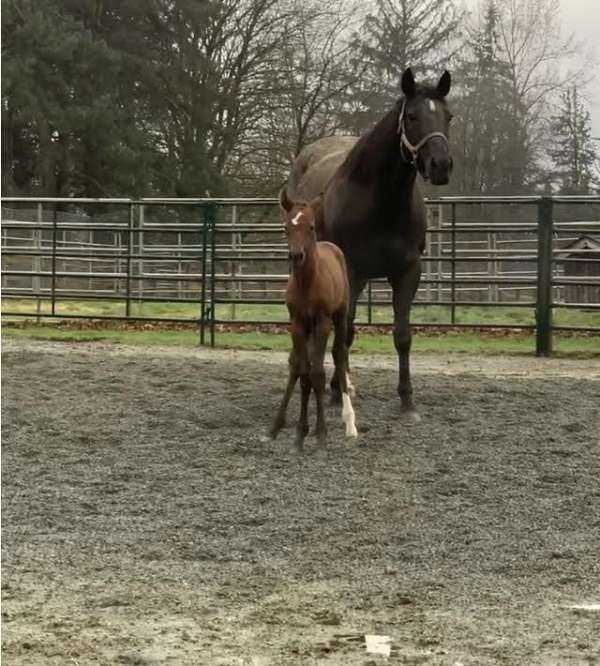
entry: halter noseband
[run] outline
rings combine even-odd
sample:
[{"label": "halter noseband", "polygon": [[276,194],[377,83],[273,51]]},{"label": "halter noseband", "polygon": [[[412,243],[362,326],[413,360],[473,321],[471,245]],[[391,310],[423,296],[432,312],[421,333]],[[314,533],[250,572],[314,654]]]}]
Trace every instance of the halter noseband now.
[{"label": "halter noseband", "polygon": [[[404,125],[404,121],[406,105],[406,99],[402,102],[402,107],[399,115],[398,128],[398,133],[400,136],[402,146],[408,149],[412,158],[413,159],[409,162],[414,165],[417,159],[419,150],[430,140],[433,138],[438,137],[442,138],[448,144],[448,140],[445,134],[439,131],[431,132],[423,137],[416,145],[413,145],[406,136],[406,131]],[[403,152],[401,149],[401,154],[403,157]]]}]

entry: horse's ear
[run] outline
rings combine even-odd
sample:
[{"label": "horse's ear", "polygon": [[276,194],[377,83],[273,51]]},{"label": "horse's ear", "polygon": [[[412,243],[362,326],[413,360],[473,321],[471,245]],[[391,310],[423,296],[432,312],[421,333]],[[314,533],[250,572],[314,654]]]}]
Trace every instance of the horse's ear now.
[{"label": "horse's ear", "polygon": [[279,201],[281,208],[287,212],[291,210],[293,206],[293,202],[289,198],[287,194],[287,190],[285,186],[281,189],[279,197]]},{"label": "horse's ear", "polygon": [[446,97],[450,90],[451,84],[451,76],[448,70],[445,70],[440,79],[437,85],[437,92],[442,98]]},{"label": "horse's ear", "polygon": [[407,99],[414,96],[416,90],[416,86],[414,76],[410,67],[407,67],[402,76],[401,85],[402,91]]}]

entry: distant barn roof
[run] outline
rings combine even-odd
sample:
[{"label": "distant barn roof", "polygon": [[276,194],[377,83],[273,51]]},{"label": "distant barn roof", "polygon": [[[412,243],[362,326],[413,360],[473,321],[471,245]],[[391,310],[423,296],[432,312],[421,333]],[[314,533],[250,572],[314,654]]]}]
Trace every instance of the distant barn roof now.
[{"label": "distant barn roof", "polygon": [[572,241],[557,251],[556,254],[567,256],[576,252],[579,250],[600,250],[600,236],[593,235],[581,234],[576,240]]}]

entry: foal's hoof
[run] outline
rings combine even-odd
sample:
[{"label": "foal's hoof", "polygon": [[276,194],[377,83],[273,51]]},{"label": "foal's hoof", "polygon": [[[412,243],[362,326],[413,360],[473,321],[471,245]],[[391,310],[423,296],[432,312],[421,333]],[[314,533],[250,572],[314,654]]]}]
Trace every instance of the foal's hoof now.
[{"label": "foal's hoof", "polygon": [[323,432],[319,433],[316,433],[317,444],[318,448],[322,449],[326,447],[327,441],[327,432]]},{"label": "foal's hoof", "polygon": [[356,439],[358,436],[358,432],[355,425],[351,425],[346,427],[346,437],[352,439]]},{"label": "foal's hoof", "polygon": [[414,409],[402,409],[400,419],[403,424],[408,426],[415,425],[421,422],[421,417],[418,412]]}]

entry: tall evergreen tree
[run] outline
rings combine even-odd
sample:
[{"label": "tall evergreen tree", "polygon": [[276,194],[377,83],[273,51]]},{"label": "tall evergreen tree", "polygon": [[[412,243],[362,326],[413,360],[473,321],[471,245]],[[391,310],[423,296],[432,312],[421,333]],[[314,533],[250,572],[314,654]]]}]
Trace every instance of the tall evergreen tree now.
[{"label": "tall evergreen tree", "polygon": [[345,120],[350,129],[356,132],[362,131],[386,113],[401,94],[400,78],[407,66],[413,67],[420,77],[435,79],[459,45],[460,14],[453,0],[376,0],[374,10],[367,15],[359,31],[354,35],[353,48],[357,54],[354,63],[354,69],[364,69],[359,85],[352,90],[356,102]]},{"label": "tall evergreen tree", "polygon": [[511,70],[499,38],[499,32],[502,19],[500,5],[494,0],[486,0],[482,18],[469,32],[468,45],[458,67],[457,78],[460,82],[455,91],[455,103],[457,122],[453,131],[453,141],[456,157],[452,188],[461,193],[509,194],[525,191],[532,176],[533,161],[527,129],[527,113],[512,83]]},{"label": "tall evergreen tree", "polygon": [[597,170],[598,160],[598,154],[591,136],[591,125],[590,114],[581,99],[576,85],[567,88],[561,95],[561,107],[559,113],[552,118],[550,145],[548,153],[553,162],[551,173],[553,183],[562,193],[571,194],[587,194],[598,190],[600,183]]},{"label": "tall evergreen tree", "polygon": [[130,73],[125,70],[123,52],[113,48],[95,30],[96,24],[84,22],[85,12],[103,3],[72,3],[67,0],[41,0],[34,2],[16,0],[3,3],[2,21],[4,74],[2,84],[3,154],[5,168],[3,172],[3,191],[53,195],[108,196],[142,192],[146,184],[145,165],[153,150],[137,123],[131,98],[132,83]]}]

